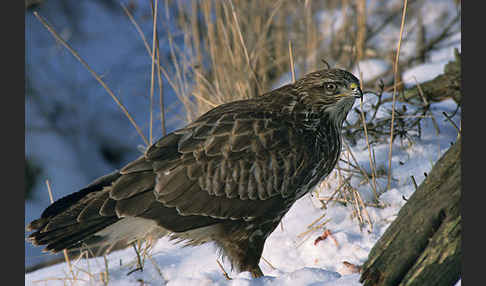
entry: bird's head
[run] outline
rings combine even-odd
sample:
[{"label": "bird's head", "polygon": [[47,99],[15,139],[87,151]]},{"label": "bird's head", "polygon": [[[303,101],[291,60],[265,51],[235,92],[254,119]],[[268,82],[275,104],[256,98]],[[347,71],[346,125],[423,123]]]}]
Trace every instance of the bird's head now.
[{"label": "bird's head", "polygon": [[300,102],[306,106],[313,112],[327,112],[341,124],[357,98],[362,99],[363,94],[360,88],[359,80],[351,73],[340,69],[325,69],[307,74],[303,77],[294,83],[294,87],[299,96]]}]

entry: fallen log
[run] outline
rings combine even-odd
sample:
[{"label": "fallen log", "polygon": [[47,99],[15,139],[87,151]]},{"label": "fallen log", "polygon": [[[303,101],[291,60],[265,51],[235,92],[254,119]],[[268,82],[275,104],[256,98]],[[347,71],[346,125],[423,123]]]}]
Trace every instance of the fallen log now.
[{"label": "fallen log", "polygon": [[456,142],[439,160],[423,182],[400,210],[397,217],[374,246],[362,268],[362,274],[360,280],[365,286],[378,285],[454,285],[461,276],[461,243],[462,221],[460,209],[461,193],[461,139],[459,138]]}]

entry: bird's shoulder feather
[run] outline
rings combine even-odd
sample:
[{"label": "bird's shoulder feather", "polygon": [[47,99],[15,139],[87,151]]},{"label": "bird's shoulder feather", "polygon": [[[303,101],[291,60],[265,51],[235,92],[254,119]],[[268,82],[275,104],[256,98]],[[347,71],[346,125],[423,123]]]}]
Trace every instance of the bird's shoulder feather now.
[{"label": "bird's shoulder feather", "polygon": [[272,208],[272,205],[294,195],[294,181],[306,169],[310,155],[297,129],[292,126],[291,119],[284,113],[279,110],[283,106],[274,103],[270,97],[262,100],[254,100],[235,102],[215,108],[184,128],[175,131],[152,145],[147,151],[144,160],[126,167],[121,173],[142,169],[151,164],[156,175],[155,197],[166,206],[175,207],[183,215],[203,215],[219,218],[230,218],[235,219],[256,217],[267,208]]}]

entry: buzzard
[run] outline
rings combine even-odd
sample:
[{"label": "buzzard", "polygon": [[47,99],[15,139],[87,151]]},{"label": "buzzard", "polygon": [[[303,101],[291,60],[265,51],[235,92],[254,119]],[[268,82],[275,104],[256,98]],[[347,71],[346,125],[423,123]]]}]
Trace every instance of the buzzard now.
[{"label": "buzzard", "polygon": [[45,251],[58,252],[66,249],[72,252],[88,247],[101,254],[127,246],[139,239],[169,237],[193,246],[213,241],[238,272],[249,271],[253,277],[263,276],[259,264],[265,241],[294,203],[313,188],[331,172],[338,160],[341,150],[341,130],[343,122],[357,98],[363,98],[358,79],[349,72],[339,69],[324,69],[307,74],[301,79],[252,99],[235,101],[217,106],[186,126],[171,133],[151,145],[144,154],[121,169],[96,180],[85,188],[58,200],[44,210],[40,218],[33,221],[27,226],[27,231],[35,231],[27,237],[35,245],[45,245]]}]

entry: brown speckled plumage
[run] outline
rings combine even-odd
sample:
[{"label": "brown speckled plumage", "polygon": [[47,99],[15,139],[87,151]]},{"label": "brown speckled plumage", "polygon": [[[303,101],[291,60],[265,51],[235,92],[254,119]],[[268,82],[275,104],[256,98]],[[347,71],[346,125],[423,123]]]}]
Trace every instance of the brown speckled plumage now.
[{"label": "brown speckled plumage", "polygon": [[148,148],[145,154],[118,171],[101,178],[82,190],[60,199],[46,209],[39,218],[28,225],[27,229],[36,231],[28,236],[34,245],[46,245],[46,250],[57,252],[64,249],[75,250],[86,244],[100,254],[129,245],[133,240],[151,236],[156,238],[166,235],[191,245],[214,241],[237,271],[250,271],[254,277],[263,275],[258,265],[265,241],[292,205],[332,171],[340,155],[341,145],[340,133],[343,121],[357,97],[362,96],[357,79],[350,73],[335,68],[310,73],[297,81],[252,99],[223,104],[209,111],[190,124],[165,136]]}]

